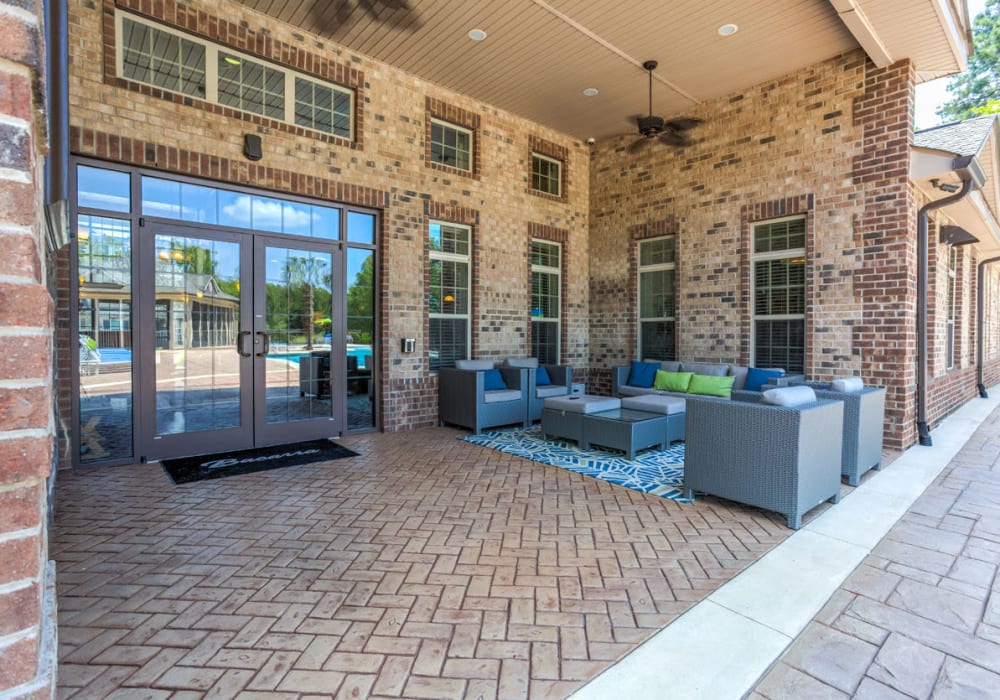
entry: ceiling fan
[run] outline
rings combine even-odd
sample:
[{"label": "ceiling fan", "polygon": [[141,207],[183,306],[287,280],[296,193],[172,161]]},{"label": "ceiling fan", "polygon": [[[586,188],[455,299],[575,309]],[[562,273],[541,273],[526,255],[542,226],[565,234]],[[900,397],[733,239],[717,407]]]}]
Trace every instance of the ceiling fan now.
[{"label": "ceiling fan", "polygon": [[689,130],[702,123],[701,119],[689,117],[683,117],[667,121],[652,113],[652,103],[653,71],[658,66],[658,62],[654,60],[647,60],[642,64],[644,69],[648,71],[649,79],[649,111],[647,116],[640,116],[636,118],[639,133],[643,136],[630,146],[629,151],[636,151],[648,145],[658,136],[661,143],[673,146],[684,146],[690,143],[686,133]]}]

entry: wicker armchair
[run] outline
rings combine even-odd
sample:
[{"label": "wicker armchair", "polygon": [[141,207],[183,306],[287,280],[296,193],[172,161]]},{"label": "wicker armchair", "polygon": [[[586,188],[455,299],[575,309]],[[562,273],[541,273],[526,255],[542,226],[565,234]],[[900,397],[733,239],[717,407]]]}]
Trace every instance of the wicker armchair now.
[{"label": "wicker armchair", "polygon": [[528,422],[540,421],[545,398],[568,395],[572,392],[572,367],[567,365],[539,365],[545,368],[552,384],[541,386],[536,385],[537,369],[529,369],[528,384]]},{"label": "wicker armchair", "polygon": [[686,408],[686,449],[684,473],[684,495],[690,498],[696,491],[783,513],[790,528],[799,529],[803,514],[825,500],[839,502],[843,411],[843,402],[824,399],[796,406],[778,406],[759,403],[759,393],[755,399],[724,401],[688,400]]},{"label": "wicker armchair", "polygon": [[519,424],[527,428],[528,370],[524,368],[498,367],[507,386],[505,390],[485,391],[485,369],[442,368],[438,371],[439,391],[439,423],[450,424],[470,428],[478,435],[483,428],[513,424]]},{"label": "wicker armchair", "polygon": [[846,476],[851,487],[859,485],[861,476],[873,469],[877,471],[881,469],[883,441],[885,398],[886,392],[885,387],[865,387],[857,391],[835,391],[830,388],[832,384],[825,382],[808,382],[803,379],[790,382],[792,384],[803,384],[814,389],[818,398],[836,399],[844,401],[844,445],[842,457],[842,475]]}]

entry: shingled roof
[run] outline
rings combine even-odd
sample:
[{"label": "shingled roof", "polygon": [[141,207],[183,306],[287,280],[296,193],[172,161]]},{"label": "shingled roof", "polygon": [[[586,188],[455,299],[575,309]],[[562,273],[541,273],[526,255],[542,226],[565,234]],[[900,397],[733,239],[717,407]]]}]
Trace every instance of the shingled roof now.
[{"label": "shingled roof", "polygon": [[991,114],[929,128],[915,133],[914,138],[914,146],[949,152],[959,156],[978,155],[990,133],[997,115]]}]

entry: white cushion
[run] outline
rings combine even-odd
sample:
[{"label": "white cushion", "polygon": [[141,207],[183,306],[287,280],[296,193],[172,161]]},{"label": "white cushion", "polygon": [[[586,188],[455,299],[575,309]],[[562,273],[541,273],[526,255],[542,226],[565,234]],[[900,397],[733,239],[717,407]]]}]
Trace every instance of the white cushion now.
[{"label": "white cushion", "polygon": [[539,365],[538,358],[508,358],[505,362],[506,366],[518,368],[537,368]]},{"label": "white cushion", "polygon": [[646,395],[626,398],[622,400],[621,407],[635,410],[672,415],[686,412],[686,403],[685,399],[677,397],[654,395]]},{"label": "white cushion", "polygon": [[864,387],[863,380],[859,377],[846,377],[833,380],[830,385],[830,390],[839,392],[850,393],[860,392]]},{"label": "white cushion", "polygon": [[494,368],[494,362],[491,360],[474,360],[464,359],[455,361],[455,366],[457,369],[468,370],[485,370]]},{"label": "white cushion", "polygon": [[546,386],[536,387],[536,398],[545,398],[557,396],[561,396],[569,394],[569,387],[562,385],[548,385]]},{"label": "white cushion", "polygon": [[761,399],[761,403],[783,406],[795,406],[815,402],[816,398],[815,392],[811,387],[803,385],[783,387],[764,391]]},{"label": "white cushion", "polygon": [[484,403],[492,403],[521,400],[521,391],[516,389],[504,389],[498,390],[484,391],[483,398]]}]

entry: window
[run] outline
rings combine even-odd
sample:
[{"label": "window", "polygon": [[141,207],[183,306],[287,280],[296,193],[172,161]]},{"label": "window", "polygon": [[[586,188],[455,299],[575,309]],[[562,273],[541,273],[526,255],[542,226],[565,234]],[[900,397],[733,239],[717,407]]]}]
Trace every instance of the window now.
[{"label": "window", "polygon": [[454,366],[455,360],[469,358],[470,300],[470,267],[471,229],[466,226],[433,221],[429,223],[430,281],[428,298],[430,330],[429,347],[430,369]]},{"label": "window", "polygon": [[947,369],[953,369],[956,364],[955,322],[958,315],[957,310],[958,297],[957,282],[958,252],[957,247],[951,246],[949,253],[948,272],[946,346],[946,353]]},{"label": "window", "polygon": [[435,119],[431,120],[431,162],[437,163],[462,170],[472,171],[472,131]]},{"label": "window", "polygon": [[536,240],[531,242],[530,252],[531,260],[531,336],[532,356],[537,358],[541,364],[559,364],[560,352],[561,265],[561,249],[558,243]]},{"label": "window", "polygon": [[121,35],[122,58],[121,75],[131,80],[147,83],[169,90],[197,97],[205,97],[206,77],[205,48],[202,44],[192,41],[170,32],[155,28],[123,16]]},{"label": "window", "polygon": [[348,89],[310,79],[291,70],[264,62],[200,39],[190,37],[170,28],[156,26],[143,19],[118,12],[118,74],[123,78],[202,99],[208,102],[349,139],[353,137],[352,119],[355,93]]},{"label": "window", "polygon": [[804,373],[805,351],[805,219],[800,217],[768,222],[754,225],[751,270],[751,285],[754,295],[752,312],[754,352],[754,366],[783,368],[790,373]]},{"label": "window", "polygon": [[532,153],[531,188],[540,192],[560,197],[562,192],[561,185],[562,162],[536,153]]},{"label": "window", "polygon": [[639,242],[639,357],[645,359],[676,360],[675,275],[676,271],[675,252],[675,236],[660,237]]}]

